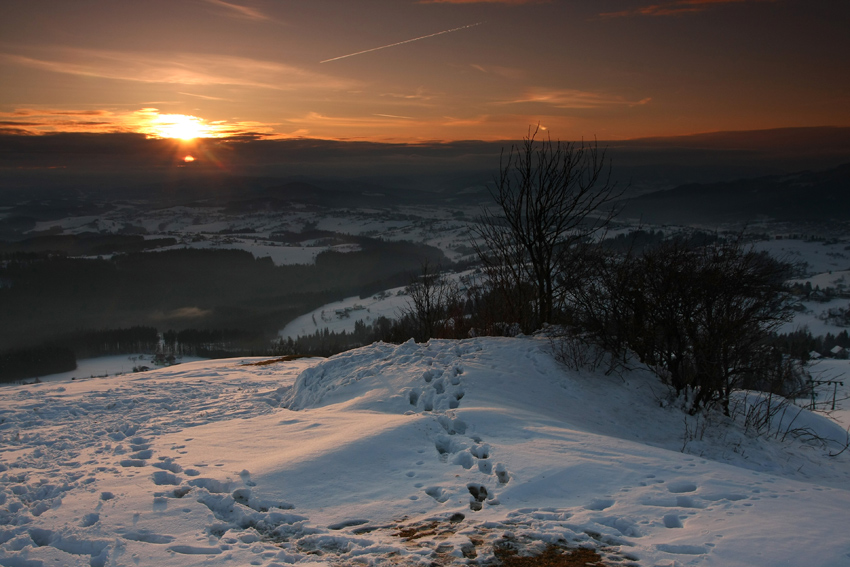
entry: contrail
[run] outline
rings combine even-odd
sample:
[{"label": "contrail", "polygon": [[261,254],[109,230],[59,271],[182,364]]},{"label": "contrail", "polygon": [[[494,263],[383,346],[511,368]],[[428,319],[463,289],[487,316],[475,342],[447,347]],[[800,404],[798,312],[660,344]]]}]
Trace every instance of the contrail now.
[{"label": "contrail", "polygon": [[341,56],[321,61],[319,63],[324,63],[338,60],[350,57],[375,51],[392,47],[440,35],[446,34],[465,29],[474,27],[486,23],[484,21],[472,24],[435,33],[387,45],[369,49],[362,51]]}]

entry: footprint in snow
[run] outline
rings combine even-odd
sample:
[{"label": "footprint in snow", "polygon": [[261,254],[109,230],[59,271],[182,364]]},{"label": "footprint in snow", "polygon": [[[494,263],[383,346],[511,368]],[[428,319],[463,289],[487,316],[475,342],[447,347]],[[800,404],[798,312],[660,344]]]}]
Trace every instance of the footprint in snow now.
[{"label": "footprint in snow", "polygon": [[429,496],[435,500],[440,503],[444,503],[449,499],[450,495],[444,488],[440,487],[429,487],[425,489],[425,493]]},{"label": "footprint in snow", "polygon": [[703,555],[709,552],[705,546],[693,545],[658,544],[656,547],[660,551],[672,554],[683,555]]},{"label": "footprint in snow", "polygon": [[152,474],[152,479],[155,485],[159,486],[166,485],[173,485],[177,486],[182,483],[182,479],[174,474],[164,470],[160,470],[162,471],[157,471]]},{"label": "footprint in snow", "polygon": [[596,511],[601,511],[611,507],[616,503],[613,499],[598,498],[593,500],[585,506],[585,509]]},{"label": "footprint in snow", "polygon": [[507,470],[503,463],[497,463],[495,467],[495,473],[500,484],[507,484],[510,479],[510,475]]},{"label": "footprint in snow", "polygon": [[697,486],[693,482],[689,481],[679,480],[681,481],[673,481],[667,484],[667,488],[669,492],[676,494],[687,493],[693,492],[697,490]]},{"label": "footprint in snow", "polygon": [[666,528],[682,528],[683,525],[679,516],[675,514],[668,514],[663,517],[663,522]]},{"label": "footprint in snow", "polygon": [[475,483],[470,483],[466,485],[471,496],[469,504],[471,511],[479,511],[483,509],[483,504],[488,498],[492,499],[494,496],[490,494],[485,486]]},{"label": "footprint in snow", "polygon": [[160,461],[151,465],[154,467],[166,470],[172,473],[179,473],[184,471],[181,466],[175,462],[169,457],[159,457]]}]

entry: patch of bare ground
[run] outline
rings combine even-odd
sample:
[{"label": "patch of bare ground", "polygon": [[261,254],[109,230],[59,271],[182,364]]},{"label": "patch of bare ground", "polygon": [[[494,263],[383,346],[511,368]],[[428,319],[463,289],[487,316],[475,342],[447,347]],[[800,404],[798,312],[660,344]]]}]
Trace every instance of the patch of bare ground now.
[{"label": "patch of bare ground", "polygon": [[609,564],[604,563],[602,557],[595,550],[583,548],[568,549],[550,545],[540,554],[529,556],[520,556],[517,551],[511,547],[494,547],[494,554],[498,562],[491,565],[503,567],[609,567]]},{"label": "patch of bare ground", "polygon": [[304,358],[304,355],[288,355],[273,359],[272,359],[249,363],[244,363],[240,366],[264,366],[273,364],[281,362],[285,362],[295,360],[300,358]]},{"label": "patch of bare ground", "polygon": [[399,525],[394,535],[414,547],[432,549],[432,567],[440,567],[463,564],[484,567],[608,567],[621,566],[638,567],[633,558],[609,548],[572,547],[550,544],[544,547],[538,542],[522,538],[518,539],[504,535],[500,538],[491,530],[479,526],[475,535],[470,535],[468,544],[459,547],[463,560],[452,554],[453,546],[445,541],[459,530],[465,515],[458,513],[445,520],[435,520]]},{"label": "patch of bare ground", "polygon": [[395,535],[407,541],[412,541],[424,538],[444,539],[457,531],[457,525],[464,520],[465,515],[457,513],[448,518],[448,522],[431,521],[405,525],[400,526],[398,531]]}]

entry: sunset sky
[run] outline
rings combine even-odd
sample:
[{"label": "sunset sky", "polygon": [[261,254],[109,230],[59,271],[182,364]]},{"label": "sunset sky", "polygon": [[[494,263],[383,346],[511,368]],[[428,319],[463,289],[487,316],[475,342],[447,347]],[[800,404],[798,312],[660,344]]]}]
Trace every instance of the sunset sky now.
[{"label": "sunset sky", "polygon": [[609,140],[703,132],[809,126],[850,126],[850,2],[837,0],[349,0],[32,0],[4,2],[0,8],[0,131],[7,133],[86,132],[135,132],[172,137],[255,134],[278,138],[300,137],[397,142],[516,139],[538,122],[559,138],[596,137]]}]

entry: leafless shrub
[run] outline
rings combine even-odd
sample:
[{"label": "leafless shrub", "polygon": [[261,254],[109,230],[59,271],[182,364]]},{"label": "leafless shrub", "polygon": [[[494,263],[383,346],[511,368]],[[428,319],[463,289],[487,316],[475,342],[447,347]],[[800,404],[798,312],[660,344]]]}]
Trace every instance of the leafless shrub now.
[{"label": "leafless shrub", "polygon": [[571,370],[586,370],[595,371],[607,364],[610,368],[611,354],[597,343],[591,335],[570,329],[560,329],[549,334],[550,349],[555,359]]}]

